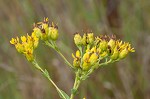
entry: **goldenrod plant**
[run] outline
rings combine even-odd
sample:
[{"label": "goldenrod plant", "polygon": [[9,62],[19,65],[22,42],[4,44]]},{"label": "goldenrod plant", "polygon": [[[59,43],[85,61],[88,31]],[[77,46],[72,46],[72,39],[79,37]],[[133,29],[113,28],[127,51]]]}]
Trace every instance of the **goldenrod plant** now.
[{"label": "goldenrod plant", "polygon": [[[56,89],[62,99],[74,99],[75,96],[78,90],[79,86],[81,82],[89,77],[89,75],[102,66],[107,65],[114,62],[119,61],[123,59],[131,52],[135,52],[134,48],[132,48],[130,43],[121,41],[122,40],[117,40],[115,36],[114,35],[110,36],[104,35],[94,36],[94,33],[90,32],[84,33],[83,37],[78,33],[77,32],[74,36],[74,42],[78,49],[75,53],[76,54],[72,54],[73,60],[72,64],[69,62],[61,52],[56,43],[59,34],[58,33],[58,26],[52,22],[50,24],[48,18],[44,18],[44,20],[45,21],[34,24],[33,33],[32,31],[31,35],[27,34],[26,36],[21,36],[20,40],[18,37],[14,38],[11,39],[10,43],[14,45],[19,53],[23,54],[27,59],[28,61],[32,63],[34,67],[40,71],[52,84]],[[65,62],[72,70],[75,74],[75,79],[73,87],[71,90],[71,94],[70,96],[68,95],[57,86],[51,78],[47,70],[40,67],[35,58],[34,50],[37,48],[40,40],[44,42],[47,46],[53,49],[63,58]]]}]

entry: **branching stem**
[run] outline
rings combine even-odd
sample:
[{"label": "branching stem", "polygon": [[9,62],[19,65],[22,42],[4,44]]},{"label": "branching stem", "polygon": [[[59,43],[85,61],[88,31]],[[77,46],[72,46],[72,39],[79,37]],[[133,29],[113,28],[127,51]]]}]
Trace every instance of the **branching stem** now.
[{"label": "branching stem", "polygon": [[64,99],[66,99],[64,95],[58,87],[53,81],[50,77],[47,71],[45,71],[40,67],[36,61],[35,59],[32,63],[35,67],[37,69],[41,71],[42,73],[52,84],[61,95]]}]

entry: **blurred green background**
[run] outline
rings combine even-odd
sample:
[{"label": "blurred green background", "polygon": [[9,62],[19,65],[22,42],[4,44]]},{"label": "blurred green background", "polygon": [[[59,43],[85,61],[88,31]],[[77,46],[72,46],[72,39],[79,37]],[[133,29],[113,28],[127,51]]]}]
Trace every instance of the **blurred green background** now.
[{"label": "blurred green background", "polygon": [[[64,54],[70,62],[72,61],[71,54],[76,48],[73,42],[73,34],[76,32],[80,32],[88,30],[92,30],[96,35],[103,34],[114,34],[118,36],[116,37],[130,42],[136,50],[136,52],[131,54],[125,59],[121,61],[105,67],[98,70],[94,73],[85,81],[81,85],[79,89],[79,93],[77,94],[76,99],[82,99],[84,96],[87,99],[150,99],[150,34],[150,0],[0,0],[0,99],[59,99],[58,95],[56,91],[52,85],[41,75],[41,73],[34,69],[30,63],[21,55],[17,52],[14,46],[10,45],[9,40],[13,37],[24,35],[32,32],[32,26],[34,22],[42,21],[44,17],[48,17],[52,21],[58,24],[59,28],[59,37],[58,44]],[[36,51],[36,57],[38,60],[40,65],[48,70],[52,78],[58,85],[62,89],[70,95],[70,88],[72,88],[74,75],[68,66],[64,62],[60,56],[53,50],[45,46],[41,42],[39,47]]]}]

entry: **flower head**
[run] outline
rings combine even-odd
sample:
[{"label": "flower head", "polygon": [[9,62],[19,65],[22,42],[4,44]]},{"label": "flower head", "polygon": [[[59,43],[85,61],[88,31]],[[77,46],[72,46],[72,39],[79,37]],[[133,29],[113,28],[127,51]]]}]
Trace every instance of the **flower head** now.
[{"label": "flower head", "polygon": [[96,65],[100,65],[103,59],[104,60],[110,60],[112,62],[120,60],[124,58],[128,55],[129,52],[133,52],[135,51],[134,48],[131,47],[131,44],[124,42],[123,42],[120,40],[116,40],[116,37],[114,35],[110,36],[105,36],[107,35],[102,36],[98,36],[94,38],[94,34],[92,33],[86,33],[82,36],[79,35],[81,34],[76,34],[74,38],[74,41],[77,46],[80,45],[82,49],[80,53],[82,53],[82,55],[80,55],[80,58],[73,56],[74,60],[75,63],[79,63],[78,64],[77,68],[78,67],[82,68],[84,70],[88,70],[94,66]]},{"label": "flower head", "polygon": [[42,39],[43,40],[50,40],[54,41],[58,39],[58,26],[52,22],[53,23],[49,24],[49,19],[48,18],[44,18],[44,21],[43,22],[39,22],[35,24],[34,23],[34,27],[33,31],[35,32],[36,36]]},{"label": "flower head", "polygon": [[35,32],[33,32],[30,37],[27,33],[27,36],[21,36],[21,43],[18,37],[16,38],[12,38],[10,42],[11,44],[15,45],[16,48],[18,52],[23,54],[24,55],[25,55],[28,60],[29,61],[33,61],[34,58],[33,53],[34,49],[37,48],[39,42],[39,38],[35,35]]}]

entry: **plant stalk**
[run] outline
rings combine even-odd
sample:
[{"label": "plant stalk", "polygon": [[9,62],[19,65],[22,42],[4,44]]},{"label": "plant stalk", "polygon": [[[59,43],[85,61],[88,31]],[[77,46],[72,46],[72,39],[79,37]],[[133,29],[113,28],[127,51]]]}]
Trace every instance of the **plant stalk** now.
[{"label": "plant stalk", "polygon": [[45,44],[50,47],[54,49],[54,50],[58,52],[59,55],[63,58],[67,65],[69,65],[72,69],[73,67],[71,64],[64,56],[57,47],[56,44],[53,44],[53,41],[51,45],[48,41],[45,41]]},{"label": "plant stalk", "polygon": [[77,72],[76,75],[75,80],[71,94],[70,99],[74,99],[74,97],[78,89],[81,82],[81,79],[79,77],[79,72]]},{"label": "plant stalk", "polygon": [[64,99],[66,99],[62,92],[61,91],[58,87],[53,81],[50,77],[51,76],[47,75],[45,71],[40,67],[36,61],[35,59],[32,63],[35,67],[37,69],[41,71],[44,75],[52,84],[56,89],[62,96]]}]

